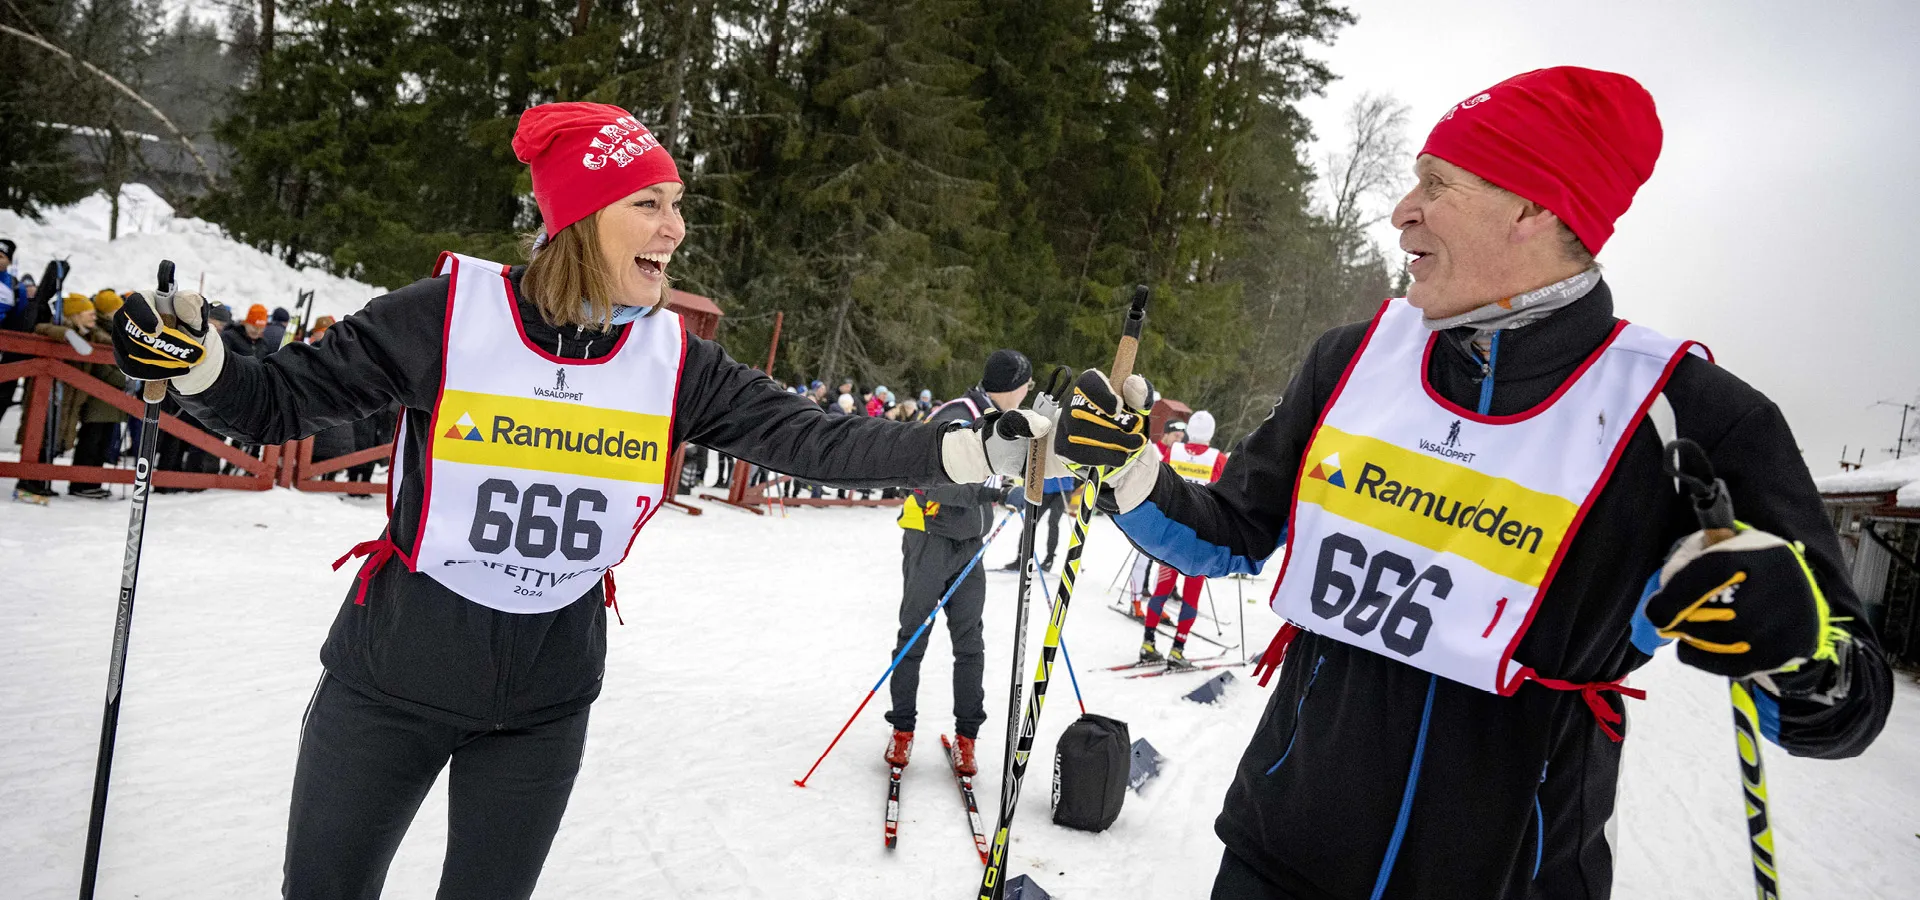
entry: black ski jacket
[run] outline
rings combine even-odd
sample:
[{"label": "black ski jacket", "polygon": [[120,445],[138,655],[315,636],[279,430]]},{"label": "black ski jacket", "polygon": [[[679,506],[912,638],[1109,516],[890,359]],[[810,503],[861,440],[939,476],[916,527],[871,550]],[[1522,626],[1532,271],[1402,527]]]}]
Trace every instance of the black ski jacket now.
[{"label": "black ski jacket", "polygon": [[[516,728],[568,715],[590,704],[599,693],[606,649],[606,618],[599,584],[571,605],[545,614],[509,614],[468,601],[425,574],[410,573],[397,558],[379,568],[361,605],[344,601],[320,654],[327,671],[356,689],[405,709],[468,729]],[[273,444],[313,434],[378,413],[394,400],[404,405],[409,433],[426,434],[440,382],[449,277],[424,280],[379,298],[331,327],[324,342],[291,345],[263,359],[230,353],[215,385],[200,394],[174,396],[212,430],[249,443]],[[804,478],[855,488],[947,484],[938,449],[943,426],[909,425],[854,416],[829,417],[809,400],[783,390],[763,373],[729,358],[718,344],[688,335],[676,402],[671,444],[694,443]],[[625,325],[606,332],[549,327],[518,287],[523,268],[510,270],[529,339],[563,357],[596,358],[612,351]],[[386,535],[400,546],[412,546],[423,500],[422,480],[408,477],[394,492]],[[406,441],[403,472],[424,472],[424,441]]]},{"label": "black ski jacket", "polygon": [[[931,534],[962,542],[978,541],[988,533],[992,524],[995,500],[1000,496],[1000,489],[977,484],[949,485],[913,491],[907,502],[919,504],[923,510],[938,508],[935,513],[923,515],[923,530]],[[965,403],[952,402],[929,421],[947,427],[947,423],[971,424],[974,419],[973,409],[977,409],[983,415],[996,409],[988,395],[977,386],[968,390],[963,396],[973,404],[972,410]]]},{"label": "black ski jacket", "polygon": [[[1613,852],[1604,833],[1614,807],[1622,746],[1603,733],[1582,695],[1528,683],[1506,699],[1308,631],[1292,644],[1265,713],[1237,769],[1215,829],[1227,847],[1290,900],[1397,898],[1603,900],[1611,894]],[[1890,674],[1844,571],[1839,545],[1787,425],[1775,404],[1724,369],[1689,355],[1664,388],[1681,434],[1706,448],[1743,521],[1804,545],[1816,578],[1853,639],[1842,648],[1844,667],[1818,663],[1778,682],[1785,696],[1760,698],[1779,715],[1768,736],[1794,755],[1836,758],[1860,754],[1881,730],[1893,698]],[[1649,660],[1632,641],[1631,622],[1645,584],[1677,540],[1698,528],[1690,507],[1663,473],[1656,429],[1643,421],[1583,523],[1514,657],[1547,677],[1578,683],[1615,681]],[[1368,329],[1360,322],[1324,333],[1264,424],[1237,447],[1217,484],[1191,485],[1164,467],[1148,500],[1115,520],[1145,552],[1193,575],[1253,571],[1281,545],[1301,459],[1319,416]],[[1546,400],[1607,337],[1617,323],[1604,281],[1585,297],[1541,322],[1502,333],[1490,367],[1482,363],[1467,328],[1442,333],[1425,372],[1432,387],[1457,405],[1479,409],[1485,379],[1494,381],[1488,411],[1499,416],[1524,411]],[[1606,692],[1601,700],[1618,710],[1622,699]]]}]

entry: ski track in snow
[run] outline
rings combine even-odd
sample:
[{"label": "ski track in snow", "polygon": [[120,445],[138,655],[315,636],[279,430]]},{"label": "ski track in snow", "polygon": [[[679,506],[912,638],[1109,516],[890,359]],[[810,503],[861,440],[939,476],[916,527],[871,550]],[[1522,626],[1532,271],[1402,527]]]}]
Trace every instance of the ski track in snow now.
[{"label": "ski track in snow", "polygon": [[[612,625],[605,691],[594,707],[585,764],[542,880],[540,896],[786,898],[971,897],[980,871],[957,790],[940,756],[938,733],[949,730],[950,643],[936,622],[920,694],[922,725],[905,783],[899,850],[883,849],[885,688],[803,790],[793,786],[888,663],[899,591],[899,537],[890,510],[804,510],[761,518],[708,504],[702,518],[664,511],[619,572],[626,626]],[[381,529],[381,504],[276,491],[159,496],[151,507],[104,845],[102,898],[257,898],[277,893],[287,801],[302,714],[320,671],[316,652],[353,574],[327,568],[337,555]],[[0,616],[0,895],[22,898],[72,896],[80,869],[127,506],[59,498],[51,508],[0,504]],[[1133,655],[1139,628],[1101,609],[1127,545],[1105,520],[1097,523],[1067,634],[1091,711],[1115,714],[1165,755],[1161,775],[1132,796],[1114,827],[1098,836],[1052,826],[1048,803],[1054,742],[1078,712],[1064,665],[1056,668],[1014,831],[1012,874],[1027,873],[1059,899],[1206,897],[1221,849],[1211,827],[1239,755],[1269,696],[1234,668],[1237,684],[1213,707],[1181,701],[1206,675],[1130,680],[1102,670]],[[1652,699],[1632,704],[1615,897],[1717,900],[1752,895],[1725,683],[1663,658],[1635,677]],[[1920,690],[1904,675],[1888,731],[1862,759],[1833,762],[1794,759],[1767,747],[1785,895],[1796,898],[1906,898],[1920,873]],[[989,573],[987,707],[977,791],[989,830],[996,816],[1015,575]],[[431,896],[446,836],[444,785],[428,796],[390,871],[388,897]],[[1237,606],[1248,613],[1248,642],[1261,649],[1278,622],[1223,579],[1212,584],[1231,643]],[[995,567],[1013,555],[1018,533],[1010,524],[985,561]],[[1027,668],[1036,662],[1047,613],[1036,597]],[[1244,593],[1264,601],[1273,569]]]}]

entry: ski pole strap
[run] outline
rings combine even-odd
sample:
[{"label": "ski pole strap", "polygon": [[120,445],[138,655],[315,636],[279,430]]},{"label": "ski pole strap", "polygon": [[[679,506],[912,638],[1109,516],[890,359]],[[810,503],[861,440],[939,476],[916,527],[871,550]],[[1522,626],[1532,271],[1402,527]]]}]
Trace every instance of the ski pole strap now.
[{"label": "ski pole strap", "polygon": [[389,559],[397,556],[406,562],[408,557],[384,534],[379,538],[357,544],[333,564],[332,568],[337,571],[351,558],[366,557],[356,577],[358,584],[354,601],[355,605],[364,606],[366,594],[371,580]]},{"label": "ski pole strap", "polygon": [[1553,690],[1579,692],[1604,733],[1616,743],[1623,741],[1623,736],[1612,726],[1623,722],[1623,715],[1601,696],[1602,692],[1612,691],[1634,699],[1643,699],[1647,696],[1644,690],[1627,687],[1623,684],[1624,677],[1608,682],[1578,683],[1543,677],[1530,668],[1524,668],[1519,675],[1518,681],[1531,681]]},{"label": "ski pole strap", "polygon": [[1298,626],[1289,621],[1284,623],[1262,655],[1252,674],[1259,679],[1258,684],[1262,687],[1266,687],[1270,679],[1283,661],[1291,644],[1301,631]]}]

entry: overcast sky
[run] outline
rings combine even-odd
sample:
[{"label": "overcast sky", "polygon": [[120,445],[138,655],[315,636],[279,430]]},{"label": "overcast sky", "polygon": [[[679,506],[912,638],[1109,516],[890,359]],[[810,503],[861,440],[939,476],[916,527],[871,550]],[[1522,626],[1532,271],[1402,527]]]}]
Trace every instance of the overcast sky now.
[{"label": "overcast sky", "polygon": [[[1317,163],[1342,132],[1347,108],[1362,91],[1391,93],[1412,107],[1409,155],[1446,108],[1507,77],[1547,65],[1576,65],[1622,72],[1642,82],[1657,103],[1666,140],[1656,169],[1600,256],[1622,317],[1710,345],[1720,363],[1782,406],[1814,475],[1835,471],[1841,448],[1868,446],[1868,463],[1890,458],[1901,410],[1868,405],[1883,398],[1914,403],[1920,391],[1920,305],[1911,284],[1920,235],[1920,1],[1848,0],[1817,4],[1756,0],[1553,2],[1505,0],[1348,0],[1359,21],[1319,54],[1342,79],[1303,105],[1322,142]],[[1395,232],[1382,225],[1377,240],[1392,250]]]}]

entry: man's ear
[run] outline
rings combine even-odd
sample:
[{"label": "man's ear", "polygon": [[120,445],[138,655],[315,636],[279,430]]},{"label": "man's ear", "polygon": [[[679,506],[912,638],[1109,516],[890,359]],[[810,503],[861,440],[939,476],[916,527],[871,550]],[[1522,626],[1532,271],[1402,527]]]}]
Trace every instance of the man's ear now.
[{"label": "man's ear", "polygon": [[1557,215],[1538,204],[1528,201],[1520,206],[1510,226],[1510,242],[1517,245],[1528,243],[1543,234],[1555,234],[1561,221]]}]

